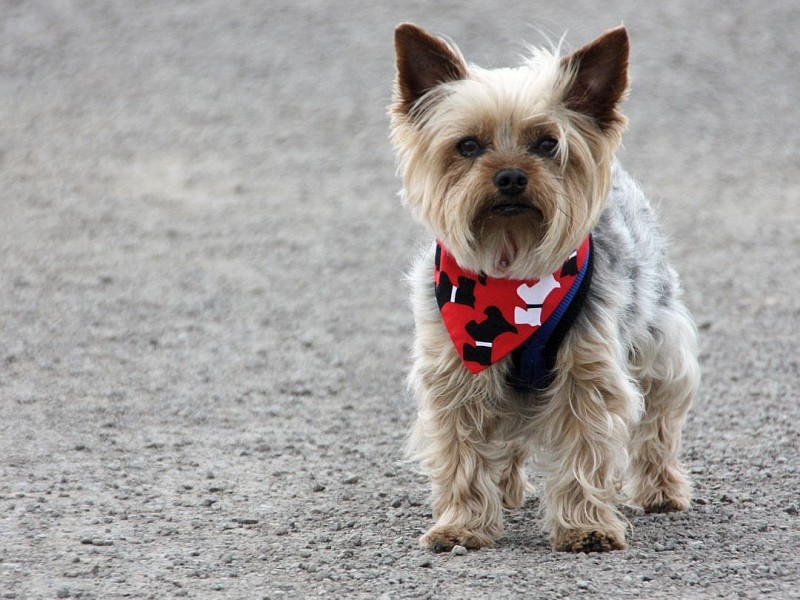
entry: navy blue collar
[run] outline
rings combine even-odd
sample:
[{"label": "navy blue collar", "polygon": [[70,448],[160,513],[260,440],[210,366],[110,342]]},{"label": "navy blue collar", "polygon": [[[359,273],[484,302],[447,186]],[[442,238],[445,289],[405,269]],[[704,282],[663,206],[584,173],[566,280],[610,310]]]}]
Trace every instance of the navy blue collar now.
[{"label": "navy blue collar", "polygon": [[518,392],[531,393],[546,389],[554,378],[557,353],[566,335],[579,315],[584,304],[590,285],[593,272],[594,246],[590,237],[589,250],[588,255],[569,291],[548,320],[522,345],[512,353],[513,368],[509,375],[509,384]]}]

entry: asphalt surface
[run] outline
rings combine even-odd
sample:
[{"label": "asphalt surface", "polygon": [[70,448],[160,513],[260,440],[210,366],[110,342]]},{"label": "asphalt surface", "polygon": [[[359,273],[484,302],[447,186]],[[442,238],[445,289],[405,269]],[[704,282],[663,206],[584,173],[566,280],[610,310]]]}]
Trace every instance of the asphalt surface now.
[{"label": "asphalt surface", "polygon": [[[800,4],[792,0],[769,2],[377,2],[0,0],[0,598],[433,598],[800,598],[800,365],[800,70]],[[496,548],[460,556],[428,554],[415,541],[431,523],[427,481],[399,459],[415,406],[405,391],[412,322],[403,275],[413,254],[427,239],[399,204],[386,113],[393,78],[392,29],[399,21],[413,21],[454,38],[470,60],[485,66],[517,64],[527,42],[542,44],[564,35],[573,48],[624,21],[632,41],[632,94],[624,109],[631,121],[621,160],[657,203],[702,336],[703,388],[685,430],[683,456],[694,478],[695,500],[688,514],[629,515],[629,550],[603,555],[554,554],[536,525],[536,497],[507,517],[507,532]]]}]

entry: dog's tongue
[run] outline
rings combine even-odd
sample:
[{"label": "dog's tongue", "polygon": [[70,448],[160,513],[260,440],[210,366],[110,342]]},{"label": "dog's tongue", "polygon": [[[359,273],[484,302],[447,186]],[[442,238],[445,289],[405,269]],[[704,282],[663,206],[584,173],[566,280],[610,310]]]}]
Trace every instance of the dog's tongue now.
[{"label": "dog's tongue", "polygon": [[513,239],[509,240],[510,249],[504,249],[498,262],[497,267],[500,272],[505,272],[509,267],[513,259],[516,255],[517,251],[517,246]]}]

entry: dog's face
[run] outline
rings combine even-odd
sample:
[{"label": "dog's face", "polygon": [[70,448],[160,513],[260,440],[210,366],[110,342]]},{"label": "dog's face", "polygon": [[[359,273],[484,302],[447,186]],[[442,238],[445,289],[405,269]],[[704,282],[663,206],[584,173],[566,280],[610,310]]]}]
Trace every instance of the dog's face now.
[{"label": "dog's face", "polygon": [[545,51],[537,51],[526,65],[513,69],[487,70],[468,65],[455,47],[411,24],[400,25],[396,30],[397,74],[394,103],[391,108],[393,140],[398,152],[406,203],[448,248],[463,268],[496,277],[526,278],[541,277],[555,270],[594,227],[608,191],[611,163],[626,121],[616,109],[627,88],[628,39],[624,28],[612,30],[570,56],[560,59]]}]

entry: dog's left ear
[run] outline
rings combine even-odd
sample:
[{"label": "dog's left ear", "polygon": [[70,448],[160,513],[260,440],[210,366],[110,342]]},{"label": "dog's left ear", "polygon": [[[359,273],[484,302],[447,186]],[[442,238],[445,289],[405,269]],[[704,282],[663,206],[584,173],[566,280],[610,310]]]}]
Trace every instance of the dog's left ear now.
[{"label": "dog's left ear", "polygon": [[625,28],[621,26],[606,32],[568,57],[562,58],[562,68],[574,77],[565,94],[565,103],[569,109],[588,115],[594,118],[602,130],[625,120],[615,109],[628,90],[629,39]]},{"label": "dog's left ear", "polygon": [[459,51],[441,38],[432,35],[416,25],[409,23],[402,23],[395,30],[395,45],[397,60],[397,75],[395,91],[396,107],[408,114],[419,99],[429,91],[442,83],[462,79],[467,76],[467,67]]}]

